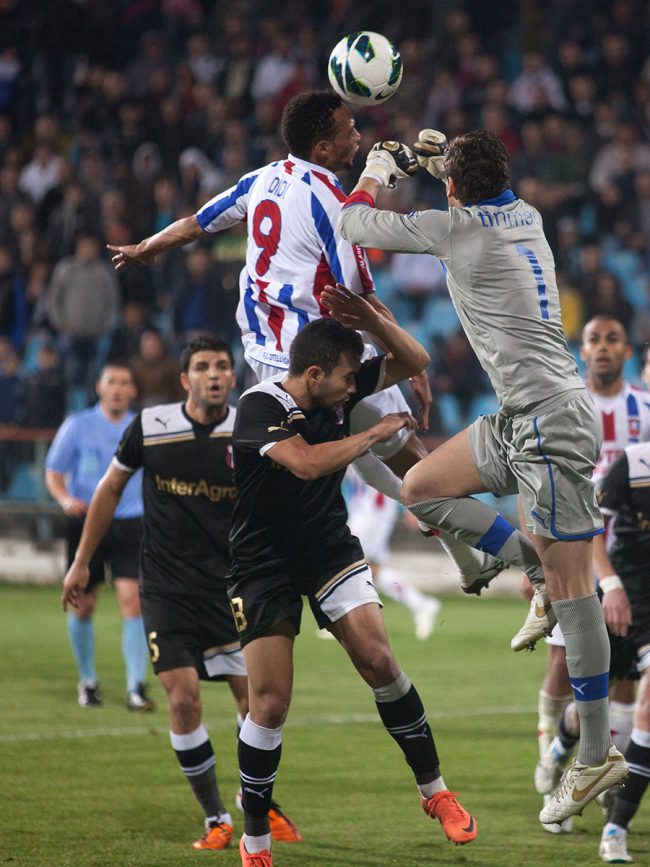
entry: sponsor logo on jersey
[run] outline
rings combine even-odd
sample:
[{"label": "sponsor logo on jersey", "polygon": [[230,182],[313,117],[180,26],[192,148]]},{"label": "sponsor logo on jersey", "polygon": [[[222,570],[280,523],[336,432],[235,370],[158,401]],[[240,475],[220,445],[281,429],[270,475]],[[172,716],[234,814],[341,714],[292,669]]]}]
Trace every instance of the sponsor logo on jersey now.
[{"label": "sponsor logo on jersey", "polygon": [[196,482],[189,482],[180,480],[175,477],[166,480],[156,473],[155,481],[157,490],[179,496],[206,496],[212,503],[217,503],[223,500],[233,500],[236,495],[236,490],[235,486],[209,485],[203,478]]}]

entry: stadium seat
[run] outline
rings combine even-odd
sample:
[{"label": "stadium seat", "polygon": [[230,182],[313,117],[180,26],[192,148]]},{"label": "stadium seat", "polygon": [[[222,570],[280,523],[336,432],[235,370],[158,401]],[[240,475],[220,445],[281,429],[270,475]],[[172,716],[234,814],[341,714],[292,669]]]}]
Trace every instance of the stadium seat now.
[{"label": "stadium seat", "polygon": [[428,333],[432,336],[445,336],[455,333],[461,326],[455,308],[449,299],[445,298],[433,298],[427,304],[422,319]]},{"label": "stadium seat", "polygon": [[34,468],[28,464],[24,463],[20,463],[14,469],[12,475],[11,480],[6,492],[5,498],[9,500],[34,501],[38,498],[38,488],[36,480]]}]

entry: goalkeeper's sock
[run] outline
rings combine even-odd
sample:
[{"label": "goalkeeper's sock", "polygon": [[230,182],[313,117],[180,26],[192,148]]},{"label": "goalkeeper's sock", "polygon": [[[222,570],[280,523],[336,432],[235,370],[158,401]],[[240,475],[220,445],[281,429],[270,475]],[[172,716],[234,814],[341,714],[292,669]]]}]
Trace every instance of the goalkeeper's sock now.
[{"label": "goalkeeper's sock", "polygon": [[523,533],[516,529],[494,509],[486,504],[471,497],[455,498],[441,497],[408,505],[409,510],[417,518],[429,526],[446,531],[470,546],[493,556],[509,564],[517,566],[527,573],[532,572],[533,580],[537,581],[541,570],[541,563],[533,545]]}]

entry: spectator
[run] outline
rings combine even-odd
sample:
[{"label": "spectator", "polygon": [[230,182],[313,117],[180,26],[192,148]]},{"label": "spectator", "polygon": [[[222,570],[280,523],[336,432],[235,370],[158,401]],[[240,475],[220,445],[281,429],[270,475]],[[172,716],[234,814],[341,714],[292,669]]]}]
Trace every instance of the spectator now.
[{"label": "spectator", "polygon": [[529,51],[524,54],[523,61],[523,71],[515,80],[510,89],[510,103],[520,114],[526,116],[538,111],[541,107],[546,106],[556,111],[562,111],[567,107],[560,80],[546,63],[542,53],[538,51]]},{"label": "spectator", "polygon": [[251,85],[251,95],[253,100],[276,97],[295,75],[297,66],[291,56],[291,41],[286,33],[278,30],[272,38],[272,48],[257,64]]},{"label": "spectator", "polygon": [[626,331],[630,331],[632,315],[632,306],[623,296],[619,279],[611,272],[602,272],[597,275],[594,295],[586,299],[586,318],[589,322],[596,314],[605,314],[622,323]]},{"label": "spectator", "polygon": [[615,182],[620,175],[629,170],[638,171],[650,171],[650,145],[640,141],[636,128],[628,122],[619,124],[613,141],[603,146],[596,155],[590,177],[591,186],[597,191],[601,191],[611,182]]},{"label": "spectator", "polygon": [[26,377],[24,381],[24,408],[22,422],[26,427],[41,428],[58,428],[65,416],[66,400],[65,384],[58,354],[51,343],[44,343],[38,351],[36,362],[37,369]]},{"label": "spectator", "polygon": [[117,278],[109,264],[101,260],[99,240],[96,236],[80,233],[77,237],[74,255],[62,259],[54,268],[48,292],[48,310],[50,322],[60,338],[64,356],[65,379],[68,387],[80,387],[88,397],[92,394],[97,374],[97,354],[99,338],[108,334],[118,314],[120,301]]},{"label": "spectator", "polygon": [[410,253],[394,253],[392,258],[390,269],[391,276],[396,288],[396,297],[404,303],[408,311],[404,319],[420,321],[428,300],[437,295],[446,296],[446,275],[440,262],[436,257],[429,258]]},{"label": "spectator", "polygon": [[76,236],[82,231],[97,232],[99,228],[98,208],[97,203],[90,198],[84,186],[74,179],[64,188],[61,203],[52,210],[47,221],[45,236],[48,248],[52,256],[56,258],[60,258],[73,254]]},{"label": "spectator", "polygon": [[0,424],[17,424],[20,420],[22,413],[22,385],[19,375],[20,359],[15,350],[11,349],[4,353],[0,363]]},{"label": "spectator", "polygon": [[182,400],[185,395],[180,384],[180,367],[175,357],[170,354],[158,330],[149,326],[143,330],[140,338],[138,354],[131,359],[131,365],[138,394],[138,405],[140,409],[150,406]]},{"label": "spectator", "polygon": [[145,329],[150,326],[147,305],[140,301],[130,300],[125,302],[121,310],[120,319],[110,334],[108,349],[106,355],[107,361],[129,359],[138,353],[140,346],[140,340]]},{"label": "spectator", "polygon": [[21,191],[29,195],[35,204],[39,204],[48,192],[58,185],[62,168],[62,160],[49,143],[37,143],[34,149],[32,160],[25,166],[20,175],[20,180],[19,184]]},{"label": "spectator", "polygon": [[16,349],[21,349],[23,345],[27,327],[28,311],[25,289],[25,280],[17,271],[14,266],[14,259],[8,246],[0,246],[0,335],[10,338],[13,345]]},{"label": "spectator", "polygon": [[202,32],[196,32],[187,39],[187,63],[195,79],[200,82],[212,85],[224,66],[224,62],[212,53],[209,40],[206,34]]},{"label": "spectator", "polygon": [[185,261],[186,272],[180,284],[175,289],[172,302],[174,331],[178,340],[188,342],[197,334],[204,333],[219,334],[221,313],[218,307],[216,282],[212,270],[212,264],[209,251],[204,246],[195,246],[187,253]]},{"label": "spectator", "polygon": [[434,361],[432,383],[432,391],[436,393],[451,394],[457,399],[463,418],[468,418],[473,399],[485,391],[486,387],[483,373],[479,363],[466,337],[462,331],[458,331],[444,341],[440,354]]}]

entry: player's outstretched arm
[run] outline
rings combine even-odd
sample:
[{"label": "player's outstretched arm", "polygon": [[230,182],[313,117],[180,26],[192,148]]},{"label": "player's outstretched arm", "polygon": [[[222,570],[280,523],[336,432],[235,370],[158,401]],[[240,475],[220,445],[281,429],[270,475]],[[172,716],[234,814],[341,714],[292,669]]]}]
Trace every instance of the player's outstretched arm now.
[{"label": "player's outstretched arm", "polygon": [[377,424],[367,430],[340,440],[311,445],[298,435],[282,440],[271,447],[266,453],[268,457],[285,467],[302,480],[310,481],[333,472],[343,469],[363,454],[367,453],[372,446],[388,439],[397,431],[403,428],[415,431],[416,421],[408,412],[390,414],[381,419]]},{"label": "player's outstretched arm", "polygon": [[141,241],[137,244],[120,246],[107,245],[107,249],[113,253],[112,260],[115,269],[119,270],[134,262],[148,265],[152,263],[158,255],[167,250],[186,245],[203,236],[204,232],[194,214],[177,220],[159,232]]},{"label": "player's outstretched arm", "polygon": [[326,286],[320,298],[333,317],[347,327],[369,332],[387,351],[385,375],[382,387],[387,388],[398,382],[418,375],[425,369],[430,360],[427,350],[411,335],[396,322],[392,316],[388,316],[368,302],[363,296],[353,294],[344,286],[337,283],[336,287]]},{"label": "player's outstretched arm", "polygon": [[89,578],[89,563],[102,538],[112,521],[122,493],[132,474],[111,465],[99,483],[92,497],[85,520],[80,540],[76,551],[75,558],[64,579],[61,600],[64,611],[69,603],[76,608],[80,593],[87,585]]}]

